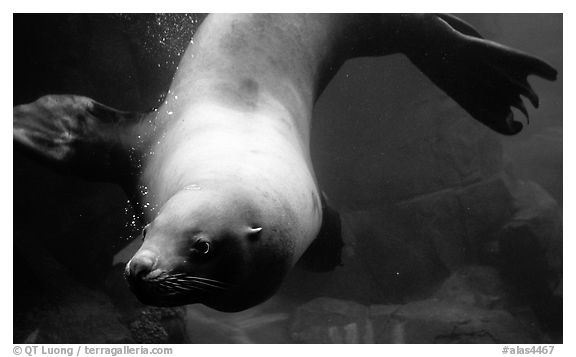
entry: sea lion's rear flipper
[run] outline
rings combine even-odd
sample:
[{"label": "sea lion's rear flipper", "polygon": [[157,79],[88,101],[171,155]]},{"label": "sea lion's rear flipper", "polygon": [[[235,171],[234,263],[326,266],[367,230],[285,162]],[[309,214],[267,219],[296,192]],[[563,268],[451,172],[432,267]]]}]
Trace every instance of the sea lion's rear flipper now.
[{"label": "sea lion's rear flipper", "polygon": [[528,98],[534,107],[538,107],[539,99],[527,80],[527,76],[536,75],[549,80],[555,80],[558,72],[545,62],[522,52],[482,38],[472,27],[454,16],[440,14],[438,15],[403,15],[415,17],[406,21],[406,34],[397,45],[400,51],[406,54],[413,63],[439,87],[451,97],[476,119],[498,132],[507,135],[513,135],[521,130],[522,124],[514,120],[511,107],[517,108],[528,118],[528,113],[520,96]]},{"label": "sea lion's rear flipper", "polygon": [[13,141],[27,149],[39,158],[60,170],[94,180],[118,182],[125,187],[130,179],[131,168],[135,164],[130,156],[125,137],[129,129],[142,118],[142,114],[122,112],[106,106],[86,97],[70,95],[47,95],[32,103],[15,106],[13,110]]},{"label": "sea lion's rear flipper", "polygon": [[300,261],[302,267],[306,270],[316,272],[327,272],[332,271],[338,266],[342,265],[342,250],[344,246],[341,231],[341,219],[339,213],[328,205],[324,193],[321,197],[323,209],[322,224],[320,231],[315,239],[303,255]]}]

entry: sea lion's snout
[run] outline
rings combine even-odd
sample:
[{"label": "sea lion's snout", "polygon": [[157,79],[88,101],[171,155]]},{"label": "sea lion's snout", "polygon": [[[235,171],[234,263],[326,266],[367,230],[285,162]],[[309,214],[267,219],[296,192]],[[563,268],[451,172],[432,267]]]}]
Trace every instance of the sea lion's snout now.
[{"label": "sea lion's snout", "polygon": [[125,274],[126,278],[130,281],[140,280],[144,279],[152,272],[156,265],[158,258],[155,254],[149,251],[144,251],[137,255],[132,258],[127,264],[125,270]]},{"label": "sea lion's snout", "polygon": [[158,285],[158,278],[165,274],[159,269],[157,269],[158,258],[157,254],[147,250],[143,251],[139,251],[126,265],[124,273],[124,277],[128,283],[130,288],[142,302],[150,304],[154,301],[156,295],[158,295],[155,286]]},{"label": "sea lion's snout", "polygon": [[142,303],[155,306],[174,306],[198,302],[199,299],[205,289],[202,289],[204,281],[197,283],[197,279],[194,279],[187,274],[176,272],[161,266],[159,262],[159,255],[149,250],[141,250],[126,264],[124,275],[129,287]]}]

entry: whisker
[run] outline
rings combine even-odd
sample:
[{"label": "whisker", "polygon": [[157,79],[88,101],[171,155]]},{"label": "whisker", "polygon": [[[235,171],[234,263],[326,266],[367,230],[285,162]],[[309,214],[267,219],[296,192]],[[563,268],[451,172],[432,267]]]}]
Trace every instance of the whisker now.
[{"label": "whisker", "polygon": [[203,281],[192,280],[188,282],[191,283],[198,284],[200,285],[213,288],[224,290],[228,289],[227,288],[226,286],[223,286],[211,284]]},{"label": "whisker", "polygon": [[[174,291],[178,289],[171,287],[170,287],[163,285],[158,285],[156,291],[158,291],[165,295],[175,295],[179,293],[179,291]],[[186,292],[188,291],[183,291]]]},{"label": "whisker", "polygon": [[226,283],[221,281],[207,278],[191,276],[188,278],[195,280],[199,280],[206,281],[210,282],[215,283],[226,285],[227,285]]},{"label": "whisker", "polygon": [[184,286],[173,286],[172,289],[181,292],[186,292],[186,293],[191,291],[190,287]]},{"label": "whisker", "polygon": [[179,290],[189,291],[192,289],[194,289],[202,291],[209,291],[201,287],[189,284],[179,284],[172,282],[164,281],[163,283],[168,286],[175,289],[181,289]]},{"label": "whisker", "polygon": [[189,291],[190,289],[190,287],[185,285],[172,283],[167,282],[163,285],[170,289],[176,289],[180,288],[180,290],[185,289]]},{"label": "whisker", "polygon": [[194,281],[213,284],[215,286],[217,285],[221,287],[228,287],[231,285],[230,284],[217,280],[199,277],[191,276],[186,276],[179,279],[180,280],[190,281]]},{"label": "whisker", "polygon": [[205,286],[198,284],[195,282],[189,281],[191,282],[182,283],[181,285],[189,287],[191,287],[207,291],[213,290],[214,288],[210,286]]},{"label": "whisker", "polygon": [[[165,294],[170,295],[175,295],[183,293],[188,293],[195,289],[193,288],[195,287],[184,286],[172,284],[159,284],[158,287],[159,287],[158,291],[160,291]],[[196,288],[196,290],[201,290],[203,289]]]},{"label": "whisker", "polygon": [[226,290],[230,288],[230,284],[218,280],[200,277],[192,276],[185,273],[177,273],[173,274],[169,274],[163,275],[161,279],[156,280],[155,284],[159,291],[163,290],[173,294],[178,292],[183,293],[190,293],[194,291],[206,292],[207,293]]},{"label": "whisker", "polygon": [[170,274],[169,277],[172,278],[185,277],[188,275],[184,273],[176,273],[174,274]]}]

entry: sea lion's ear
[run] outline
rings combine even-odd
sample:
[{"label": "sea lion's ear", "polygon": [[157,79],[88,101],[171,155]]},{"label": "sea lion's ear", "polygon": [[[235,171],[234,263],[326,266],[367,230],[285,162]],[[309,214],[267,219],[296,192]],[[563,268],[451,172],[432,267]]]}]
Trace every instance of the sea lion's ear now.
[{"label": "sea lion's ear", "polygon": [[132,164],[126,146],[131,144],[124,142],[127,132],[142,118],[142,114],[119,111],[101,104],[87,97],[68,95],[47,95],[34,102],[13,107],[13,132],[14,142],[23,147],[52,166],[89,179],[120,182],[126,179],[123,175]]},{"label": "sea lion's ear", "polygon": [[247,235],[250,240],[256,240],[260,238],[263,228],[261,227],[249,227],[248,230]]}]

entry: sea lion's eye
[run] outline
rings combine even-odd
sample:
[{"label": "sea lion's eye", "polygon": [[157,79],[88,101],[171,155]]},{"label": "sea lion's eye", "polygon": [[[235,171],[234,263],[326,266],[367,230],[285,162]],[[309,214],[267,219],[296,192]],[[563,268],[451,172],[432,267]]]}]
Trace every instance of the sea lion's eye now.
[{"label": "sea lion's eye", "polygon": [[147,230],[148,226],[145,226],[142,231],[142,239],[144,242],[147,232]]},{"label": "sea lion's eye", "polygon": [[198,252],[202,254],[206,254],[210,252],[211,247],[209,242],[202,240],[198,240],[194,245],[194,249]]}]

